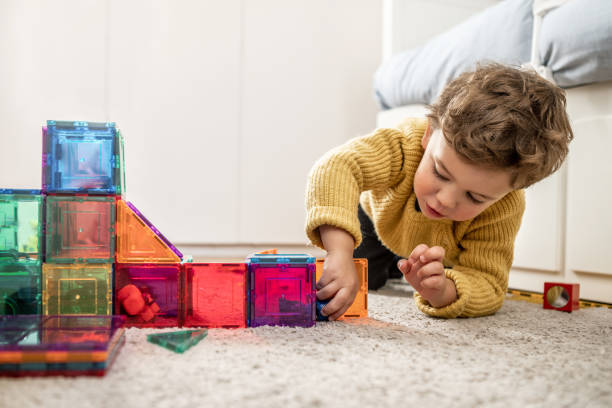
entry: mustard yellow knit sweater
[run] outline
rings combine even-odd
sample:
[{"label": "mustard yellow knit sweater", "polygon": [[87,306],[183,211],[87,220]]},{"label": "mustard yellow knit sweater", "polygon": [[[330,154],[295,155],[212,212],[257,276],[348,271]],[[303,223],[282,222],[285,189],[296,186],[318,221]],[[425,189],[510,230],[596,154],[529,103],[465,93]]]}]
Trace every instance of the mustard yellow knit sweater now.
[{"label": "mustard yellow knit sweater", "polygon": [[456,222],[449,220],[434,220],[426,218],[415,206],[416,197],[413,188],[414,175],[424,153],[421,142],[427,127],[427,118],[410,118],[395,129],[379,129],[370,135],[354,139],[324,155],[314,166],[309,176],[306,195],[307,218],[306,233],[313,244],[323,248],[318,230],[319,226],[326,224],[342,228],[353,236],[357,247],[361,241],[361,232],[357,214],[359,202],[372,220],[379,238],[386,247],[399,256],[407,257],[419,243],[442,246],[446,252],[444,263],[446,276],[455,282],[459,299],[446,307],[434,308],[417,293],[414,298],[420,310],[429,315],[448,318],[481,316],[495,313],[503,304],[508,282],[508,276],[513,257],[514,241],[519,228],[525,205],[523,190],[513,191],[471,220]]}]

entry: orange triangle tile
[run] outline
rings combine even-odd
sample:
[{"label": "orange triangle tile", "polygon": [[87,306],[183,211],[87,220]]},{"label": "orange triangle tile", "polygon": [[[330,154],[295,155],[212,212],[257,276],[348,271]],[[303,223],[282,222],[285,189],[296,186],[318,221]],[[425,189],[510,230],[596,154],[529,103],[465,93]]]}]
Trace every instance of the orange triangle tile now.
[{"label": "orange triangle tile", "polygon": [[117,201],[117,235],[116,258],[118,263],[177,263],[181,262],[180,252],[171,244],[145,219],[131,203],[127,203],[123,200]]}]

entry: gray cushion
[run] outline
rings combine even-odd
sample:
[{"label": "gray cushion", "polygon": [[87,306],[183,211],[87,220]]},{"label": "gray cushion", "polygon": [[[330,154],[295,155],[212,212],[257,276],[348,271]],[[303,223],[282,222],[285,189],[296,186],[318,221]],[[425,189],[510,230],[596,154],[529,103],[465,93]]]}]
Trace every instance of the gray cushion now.
[{"label": "gray cushion", "polygon": [[408,104],[433,102],[446,84],[464,71],[472,69],[478,61],[495,61],[509,64],[518,65],[529,60],[532,34],[532,0],[506,0],[475,15],[469,19],[432,39],[423,46],[397,54],[381,65],[375,75],[374,86],[379,104],[382,108],[391,108]]},{"label": "gray cushion", "polygon": [[541,63],[552,70],[555,81],[562,87],[569,87],[612,79],[612,0],[572,0],[560,7],[552,10],[544,16],[540,32],[539,49]]}]

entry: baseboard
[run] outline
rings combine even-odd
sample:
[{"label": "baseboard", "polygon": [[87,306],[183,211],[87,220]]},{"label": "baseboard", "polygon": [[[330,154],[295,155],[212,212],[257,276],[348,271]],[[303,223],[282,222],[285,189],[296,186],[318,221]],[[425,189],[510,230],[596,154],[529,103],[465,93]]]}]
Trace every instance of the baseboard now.
[{"label": "baseboard", "polygon": [[185,256],[189,255],[196,261],[203,261],[209,259],[220,259],[243,260],[250,254],[260,251],[275,248],[277,249],[278,253],[306,253],[318,258],[325,256],[325,251],[313,246],[278,244],[271,243],[269,244],[181,244],[175,245],[181,250]]}]

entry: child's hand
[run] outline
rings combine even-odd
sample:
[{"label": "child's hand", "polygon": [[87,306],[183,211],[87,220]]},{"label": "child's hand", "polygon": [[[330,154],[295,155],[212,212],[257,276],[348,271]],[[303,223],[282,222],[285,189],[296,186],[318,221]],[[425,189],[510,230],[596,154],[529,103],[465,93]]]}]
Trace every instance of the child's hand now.
[{"label": "child's hand", "polygon": [[321,311],[322,315],[329,316],[329,320],[335,320],[341,316],[352,304],[358,291],[359,284],[352,256],[352,252],[347,253],[343,251],[333,251],[328,253],[324,262],[322,276],[316,285],[317,291],[317,298],[320,300],[326,300],[332,298],[329,302]]},{"label": "child's hand", "polygon": [[424,244],[419,244],[412,252],[408,259],[403,259],[398,262],[398,268],[403,273],[405,278],[423,298],[427,300],[432,306],[437,308],[446,306],[453,302],[457,299],[457,294],[454,282],[445,277],[443,261],[445,254],[445,249],[439,246],[429,247]]}]

